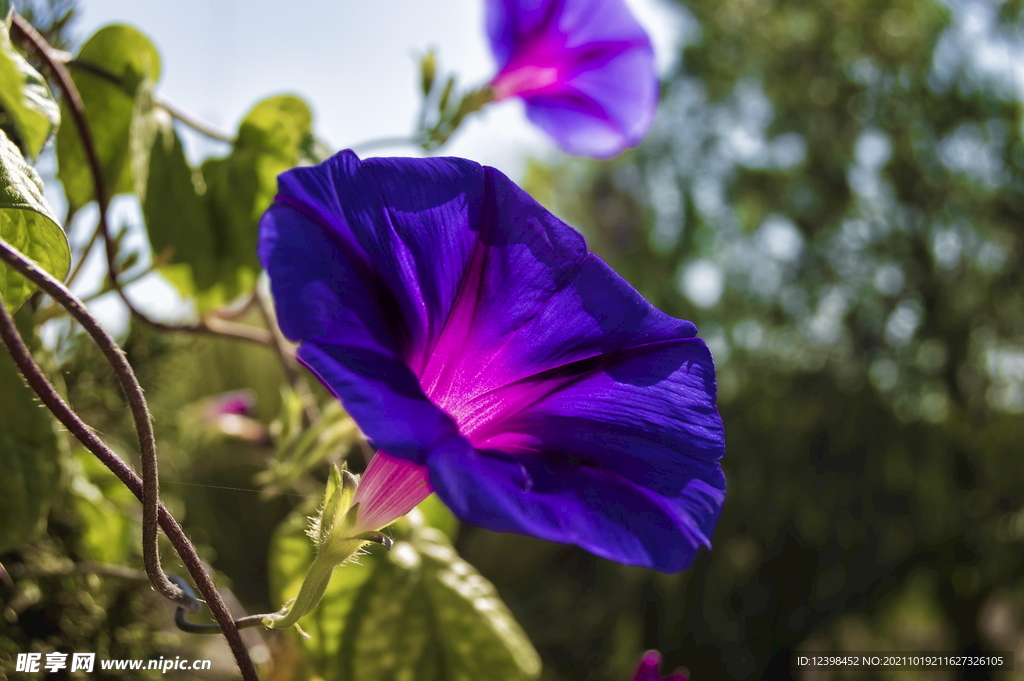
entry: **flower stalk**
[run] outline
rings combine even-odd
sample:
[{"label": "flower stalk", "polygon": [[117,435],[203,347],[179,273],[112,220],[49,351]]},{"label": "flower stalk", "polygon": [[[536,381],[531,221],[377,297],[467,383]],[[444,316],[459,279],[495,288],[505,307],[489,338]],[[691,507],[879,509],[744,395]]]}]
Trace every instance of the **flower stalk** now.
[{"label": "flower stalk", "polygon": [[[91,452],[142,502],[145,510],[147,499],[156,500],[157,520],[194,580],[217,623],[210,629],[224,635],[245,681],[259,681],[257,671],[228,608],[190,541],[180,526],[155,495],[146,494],[152,489],[90,429],[62,398],[35,361],[20,335],[2,300],[0,300],[0,337],[26,381],[47,408],[76,439]],[[100,328],[95,320],[66,288],[0,238],[0,259],[30,279],[67,308],[88,330]],[[93,338],[105,352],[110,349],[120,352],[107,336],[98,335]],[[181,614],[199,602],[191,597],[187,599],[173,598],[179,603],[178,610]],[[145,439],[142,424],[136,423],[142,443]],[[120,364],[112,363],[116,373]],[[183,582],[176,582],[181,591]]]},{"label": "flower stalk", "polygon": [[351,559],[366,544],[371,542],[380,544],[389,550],[393,544],[391,538],[375,530],[361,530],[358,525],[360,503],[354,501],[360,480],[346,469],[332,465],[324,497],[324,502],[318,514],[312,518],[308,533],[316,548],[316,556],[305,577],[296,598],[277,613],[266,616],[263,620],[264,627],[279,629],[286,628],[297,624],[298,620],[315,609],[324,596],[334,568]]}]

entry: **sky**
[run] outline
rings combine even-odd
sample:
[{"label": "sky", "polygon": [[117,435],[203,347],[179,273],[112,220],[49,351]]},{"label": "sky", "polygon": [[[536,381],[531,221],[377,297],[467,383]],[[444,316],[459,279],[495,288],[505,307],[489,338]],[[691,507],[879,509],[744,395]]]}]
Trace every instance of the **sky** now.
[{"label": "sky", "polygon": [[[162,56],[162,78],[156,89],[161,98],[227,132],[233,132],[246,112],[261,98],[289,92],[303,97],[313,108],[315,133],[335,150],[370,140],[411,134],[419,105],[417,57],[430,48],[437,49],[442,71],[456,73],[463,88],[483,84],[493,75],[494,65],[483,30],[483,0],[336,0],[332,2],[249,0],[180,0],[171,3],[152,0],[83,0],[73,34],[79,43],[105,24],[126,22],[150,37]],[[502,170],[514,180],[521,180],[528,158],[557,161],[560,152],[525,119],[520,101],[511,100],[488,107],[468,121],[441,153],[469,158]],[[666,71],[674,63],[685,20],[664,0],[626,0],[653,39],[660,69]],[[129,289],[140,308],[164,319],[188,315],[188,310],[164,281],[152,274]],[[95,313],[115,334],[125,330],[126,312],[112,294],[91,305]],[[133,224],[132,239],[142,241],[138,207],[133,199],[121,197],[112,204],[112,224]],[[191,134],[184,139],[192,160],[226,151],[223,147]],[[98,256],[89,262],[77,288],[80,295],[96,288],[104,270]],[[95,211],[82,211],[70,233],[87,233],[95,222]],[[379,155],[417,155],[415,148],[397,147],[376,150]]]},{"label": "sky", "polygon": [[[102,26],[113,22],[133,25],[151,38],[162,55],[164,75],[157,90],[171,102],[221,128],[232,131],[251,105],[272,94],[297,93],[312,105],[317,133],[335,150],[375,138],[410,134],[419,105],[417,57],[433,46],[438,50],[442,69],[455,72],[464,86],[484,84],[495,72],[483,30],[483,0],[379,0],[372,2],[345,0],[331,2],[248,0],[181,0],[172,3],[143,0],[83,0],[75,34],[82,40]],[[514,177],[522,172],[525,157],[553,154],[552,145],[524,119],[518,100],[491,106],[468,124],[443,153],[468,157],[495,166]],[[661,65],[666,68],[673,60],[679,17],[663,0],[627,0],[654,40]],[[396,148],[386,153],[411,153],[410,149]]]}]

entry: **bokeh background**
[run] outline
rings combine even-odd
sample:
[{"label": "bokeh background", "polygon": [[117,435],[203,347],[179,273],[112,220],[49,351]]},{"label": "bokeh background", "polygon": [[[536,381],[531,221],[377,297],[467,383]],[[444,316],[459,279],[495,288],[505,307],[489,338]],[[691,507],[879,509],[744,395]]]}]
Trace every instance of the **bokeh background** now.
[{"label": "bokeh background", "polygon": [[[577,549],[461,526],[455,543],[462,556],[492,581],[543,657],[545,681],[629,680],[641,650],[657,648],[670,667],[686,665],[695,679],[1024,679],[1024,671],[798,673],[789,662],[796,651],[1016,651],[1018,670],[1024,670],[1024,56],[1020,0],[652,0],[634,5],[658,46],[664,92],[654,130],[640,148],[606,163],[564,158],[524,121],[516,103],[485,112],[441,151],[497,165],[588,238],[590,246],[666,313],[694,320],[714,351],[727,438],[728,499],[709,552],[684,574],[665,575],[605,562]],[[482,33],[482,8],[476,0],[362,3],[122,2],[82,0],[64,34],[70,48],[104,22],[128,21],[152,37],[164,57],[166,98],[228,130],[257,98],[281,91],[300,92],[314,104],[317,132],[334,147],[410,131],[417,105],[415,56],[432,46],[465,83],[483,82],[492,69]],[[255,420],[281,428],[280,369],[271,352],[197,337],[170,337],[128,324],[116,304],[100,300],[94,309],[118,332],[150,398],[161,446],[164,499],[249,613],[273,608],[267,557],[273,531],[289,512],[317,493],[324,466],[287,479],[288,494],[258,494],[275,430],[230,434],[203,417],[204,401],[227,390],[247,389],[257,398]],[[140,658],[159,645],[194,651],[197,643],[168,629],[168,614],[142,584],[59,574],[0,587],[0,636],[16,651],[50,635]],[[108,562],[137,563],[135,506],[86,458],[69,451],[64,496],[52,509],[48,536],[15,557],[26,565],[45,566],[81,556]],[[131,443],[131,427],[114,380],[91,346],[56,323],[43,336],[54,346],[72,403],[111,443]],[[252,634],[258,655],[275,660],[273,679],[309,677],[291,639]],[[151,277],[130,289],[143,307],[170,318],[183,312],[170,287]],[[114,212],[145,249],[132,199],[123,199]],[[96,215],[83,210],[69,230],[73,244],[88,236]],[[193,158],[219,153],[216,144],[183,131]]]}]

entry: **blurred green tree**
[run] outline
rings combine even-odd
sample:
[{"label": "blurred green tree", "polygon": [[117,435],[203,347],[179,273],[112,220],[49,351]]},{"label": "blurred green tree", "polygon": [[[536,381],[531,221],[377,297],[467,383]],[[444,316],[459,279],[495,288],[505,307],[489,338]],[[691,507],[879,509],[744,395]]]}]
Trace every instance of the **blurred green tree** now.
[{"label": "blurred green tree", "polygon": [[[689,665],[696,678],[790,678],[793,649],[992,649],[980,617],[991,597],[1024,578],[1024,468],[1019,464],[1024,433],[1024,298],[1021,219],[1024,215],[1024,144],[1020,111],[1024,68],[1020,3],[939,3],[928,0],[688,0],[679,4],[689,37],[678,68],[667,82],[655,130],[639,151],[605,165],[532,166],[529,190],[588,235],[591,246],[663,310],[695,321],[715,353],[727,440],[728,497],[711,556],[680,577],[646,579],[642,643],[665,651],[668,663]],[[935,634],[915,642],[892,632],[894,617],[924,602]],[[571,648],[585,669],[588,647],[557,634],[540,649]],[[868,622],[872,636],[848,637],[851,621]],[[614,678],[589,676],[568,666],[563,678]],[[589,641],[614,631],[610,620]]]}]

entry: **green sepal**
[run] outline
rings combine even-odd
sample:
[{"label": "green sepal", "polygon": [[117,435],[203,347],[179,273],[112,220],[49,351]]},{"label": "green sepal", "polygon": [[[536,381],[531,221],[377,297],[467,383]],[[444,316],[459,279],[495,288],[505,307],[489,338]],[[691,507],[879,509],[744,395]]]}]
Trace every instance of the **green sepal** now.
[{"label": "green sepal", "polygon": [[311,526],[308,533],[317,547],[318,551],[325,546],[339,520],[351,506],[359,480],[344,467],[340,468],[332,463],[325,493],[325,500],[317,517],[311,518]]},{"label": "green sepal", "polygon": [[345,522],[349,527],[354,527],[356,523],[360,504],[354,504],[347,510],[345,518]]},{"label": "green sepal", "polygon": [[332,464],[325,490],[324,502],[316,516],[311,518],[310,527],[307,531],[316,548],[316,556],[306,575],[296,598],[279,612],[264,619],[263,624],[269,628],[286,628],[293,625],[302,617],[317,607],[325,592],[334,568],[351,559],[368,542],[379,543],[387,549],[391,549],[392,539],[376,531],[352,533],[358,514],[359,503],[353,503],[358,485],[358,478],[344,468]]},{"label": "green sepal", "polygon": [[375,543],[382,545],[386,549],[390,550],[394,543],[392,538],[378,531],[368,531],[354,535],[353,539],[358,539]]},{"label": "green sepal", "polygon": [[[457,554],[444,534],[426,525],[415,510],[395,527],[396,544],[390,552],[373,552],[336,570],[318,606],[298,623],[313,636],[296,641],[315,674],[326,681],[392,681],[405,678],[429,681],[448,679],[486,679],[490,681],[532,681],[540,675],[541,662],[529,640],[489,582]],[[301,514],[295,513],[276,530],[270,555],[271,592],[281,601],[296,595],[306,566],[314,559],[310,545],[301,536]]]}]

